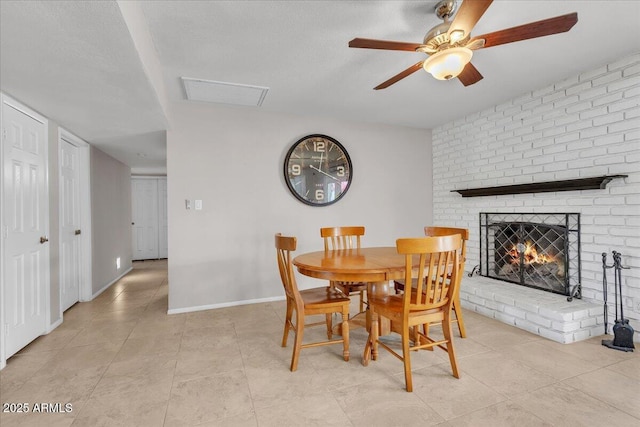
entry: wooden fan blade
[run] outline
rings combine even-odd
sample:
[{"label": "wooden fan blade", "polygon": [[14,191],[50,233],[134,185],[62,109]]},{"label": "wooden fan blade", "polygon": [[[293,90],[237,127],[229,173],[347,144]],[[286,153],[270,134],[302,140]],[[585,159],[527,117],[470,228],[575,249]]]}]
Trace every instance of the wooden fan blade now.
[{"label": "wooden fan blade", "polygon": [[401,42],[359,38],[355,38],[349,42],[349,47],[354,48],[366,48],[373,49],[392,50],[411,51],[415,51],[423,44],[415,43]]},{"label": "wooden fan blade", "polygon": [[386,88],[391,85],[421,69],[424,61],[420,61],[398,74],[387,80],[374,88],[374,90],[378,90]]},{"label": "wooden fan blade", "polygon": [[550,35],[569,31],[578,21],[577,12],[543,20],[486,34],[472,38],[469,43],[479,39],[485,39],[484,48]]},{"label": "wooden fan blade", "polygon": [[483,79],[483,77],[475,67],[472,63],[468,63],[463,70],[457,77],[464,86],[468,86],[474,84]]},{"label": "wooden fan blade", "polygon": [[460,38],[466,37],[469,35],[476,24],[494,0],[464,0],[453,20],[449,28],[448,33],[450,34],[456,30],[464,31],[464,35]]}]

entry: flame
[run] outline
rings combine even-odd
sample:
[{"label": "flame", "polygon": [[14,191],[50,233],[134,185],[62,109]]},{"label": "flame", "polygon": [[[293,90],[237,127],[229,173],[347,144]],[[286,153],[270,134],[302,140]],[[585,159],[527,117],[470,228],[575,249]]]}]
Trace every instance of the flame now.
[{"label": "flame", "polygon": [[[538,254],[534,244],[530,241],[525,242],[525,249],[523,255],[523,260],[526,265],[535,263],[542,264],[548,263],[555,262],[555,258],[546,254]],[[510,263],[516,264],[520,262],[520,253],[518,250],[517,245],[515,245],[509,250],[508,255],[512,258]]]}]

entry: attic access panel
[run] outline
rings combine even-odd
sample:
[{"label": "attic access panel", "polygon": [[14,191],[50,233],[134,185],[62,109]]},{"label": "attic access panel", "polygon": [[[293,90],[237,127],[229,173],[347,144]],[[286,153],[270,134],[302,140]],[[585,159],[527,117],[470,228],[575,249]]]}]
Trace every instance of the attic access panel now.
[{"label": "attic access panel", "polygon": [[182,77],[181,79],[184,87],[187,99],[193,101],[249,106],[261,106],[267,93],[270,88],[264,87],[240,84]]}]

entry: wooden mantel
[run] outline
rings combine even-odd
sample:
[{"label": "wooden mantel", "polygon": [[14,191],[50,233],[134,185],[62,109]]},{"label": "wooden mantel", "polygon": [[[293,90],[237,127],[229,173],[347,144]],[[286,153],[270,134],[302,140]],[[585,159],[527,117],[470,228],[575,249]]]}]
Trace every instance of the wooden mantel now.
[{"label": "wooden mantel", "polygon": [[511,185],[491,187],[452,190],[451,192],[456,192],[462,195],[462,197],[470,197],[500,195],[566,191],[598,189],[604,189],[611,180],[618,178],[625,178],[629,175],[608,175],[604,176],[564,180]]}]

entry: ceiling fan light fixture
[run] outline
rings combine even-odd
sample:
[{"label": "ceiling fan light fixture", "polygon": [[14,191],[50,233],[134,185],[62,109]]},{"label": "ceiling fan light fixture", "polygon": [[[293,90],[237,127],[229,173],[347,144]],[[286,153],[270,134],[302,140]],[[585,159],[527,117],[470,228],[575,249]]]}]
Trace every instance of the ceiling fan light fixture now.
[{"label": "ceiling fan light fixture", "polygon": [[465,37],[465,32],[462,30],[456,29],[458,30],[453,30],[449,35],[450,43],[453,44],[458,42],[464,39]]},{"label": "ceiling fan light fixture", "polygon": [[441,80],[448,80],[457,77],[471,60],[473,53],[471,50],[465,47],[456,47],[437,52],[426,59],[423,64],[423,68],[435,78]]}]

